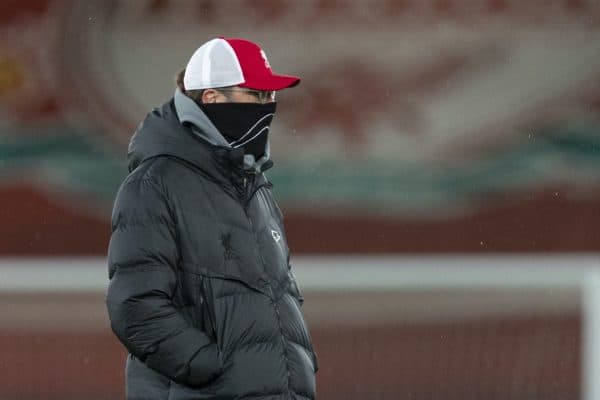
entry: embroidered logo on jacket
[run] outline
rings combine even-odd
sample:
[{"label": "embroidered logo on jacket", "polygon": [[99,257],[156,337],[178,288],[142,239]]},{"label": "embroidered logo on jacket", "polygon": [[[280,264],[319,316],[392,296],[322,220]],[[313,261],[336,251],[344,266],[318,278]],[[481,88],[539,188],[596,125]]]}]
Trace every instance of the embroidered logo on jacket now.
[{"label": "embroidered logo on jacket", "polygon": [[281,237],[280,233],[275,230],[271,230],[271,234],[272,234],[273,238],[276,242],[280,242],[278,241],[282,238]]}]

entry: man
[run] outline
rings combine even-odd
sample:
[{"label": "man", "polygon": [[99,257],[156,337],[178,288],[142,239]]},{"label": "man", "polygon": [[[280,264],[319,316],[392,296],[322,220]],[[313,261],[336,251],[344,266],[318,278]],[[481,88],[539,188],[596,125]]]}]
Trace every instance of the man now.
[{"label": "man", "polygon": [[257,44],[241,39],[216,38],[196,49],[182,74],[173,99],[149,113],[132,138],[128,153],[130,173],[118,191],[112,218],[112,233],[108,257],[110,281],[106,301],[113,331],[130,353],[126,365],[126,391],[128,400],[241,399],[314,399],[317,361],[300,307],[303,301],[291,269],[281,213],[271,194],[271,185],[262,172],[270,168],[268,136],[270,123],[276,110],[275,92],[298,84],[300,78],[273,74],[264,53]]}]

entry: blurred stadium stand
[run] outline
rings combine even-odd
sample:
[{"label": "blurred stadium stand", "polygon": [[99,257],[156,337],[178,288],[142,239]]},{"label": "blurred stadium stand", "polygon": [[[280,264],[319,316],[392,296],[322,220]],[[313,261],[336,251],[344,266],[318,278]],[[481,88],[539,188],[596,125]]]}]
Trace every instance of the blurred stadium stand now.
[{"label": "blurred stadium stand", "polygon": [[275,167],[268,173],[285,214],[290,245],[296,256],[295,266],[306,297],[305,309],[319,356],[318,392],[321,399],[599,400],[600,389],[593,385],[600,339],[597,275],[600,261],[600,8],[597,0],[309,0],[300,2],[268,0],[135,1],[3,0],[0,4],[0,346],[0,398],[4,400],[123,399],[123,350],[111,334],[102,303],[106,277],[104,258],[110,231],[110,212],[114,195],[126,171],[126,147],[132,131],[148,110],[172,96],[173,76],[199,44],[217,35],[248,37],[264,45],[274,69],[304,77],[299,88],[278,94],[279,106],[271,137]]}]

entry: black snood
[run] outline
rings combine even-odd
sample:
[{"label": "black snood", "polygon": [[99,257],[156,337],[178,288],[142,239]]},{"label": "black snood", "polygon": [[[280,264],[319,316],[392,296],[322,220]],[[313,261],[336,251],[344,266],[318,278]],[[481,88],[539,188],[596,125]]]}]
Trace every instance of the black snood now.
[{"label": "black snood", "polygon": [[276,108],[276,102],[266,103],[267,104],[251,103],[206,103],[198,105],[233,148],[243,148],[246,154],[253,154],[256,160],[264,155],[268,140],[269,126],[273,119]]}]

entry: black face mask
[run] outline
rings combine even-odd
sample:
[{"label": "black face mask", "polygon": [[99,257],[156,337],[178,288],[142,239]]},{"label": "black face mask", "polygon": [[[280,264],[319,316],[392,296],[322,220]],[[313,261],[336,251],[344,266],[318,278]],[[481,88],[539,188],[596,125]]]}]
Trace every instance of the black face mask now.
[{"label": "black face mask", "polygon": [[211,103],[199,104],[201,109],[233,148],[243,148],[245,153],[254,155],[256,161],[264,155],[268,140],[269,126],[273,119],[276,108],[276,102],[266,103],[267,104],[251,103]]}]

